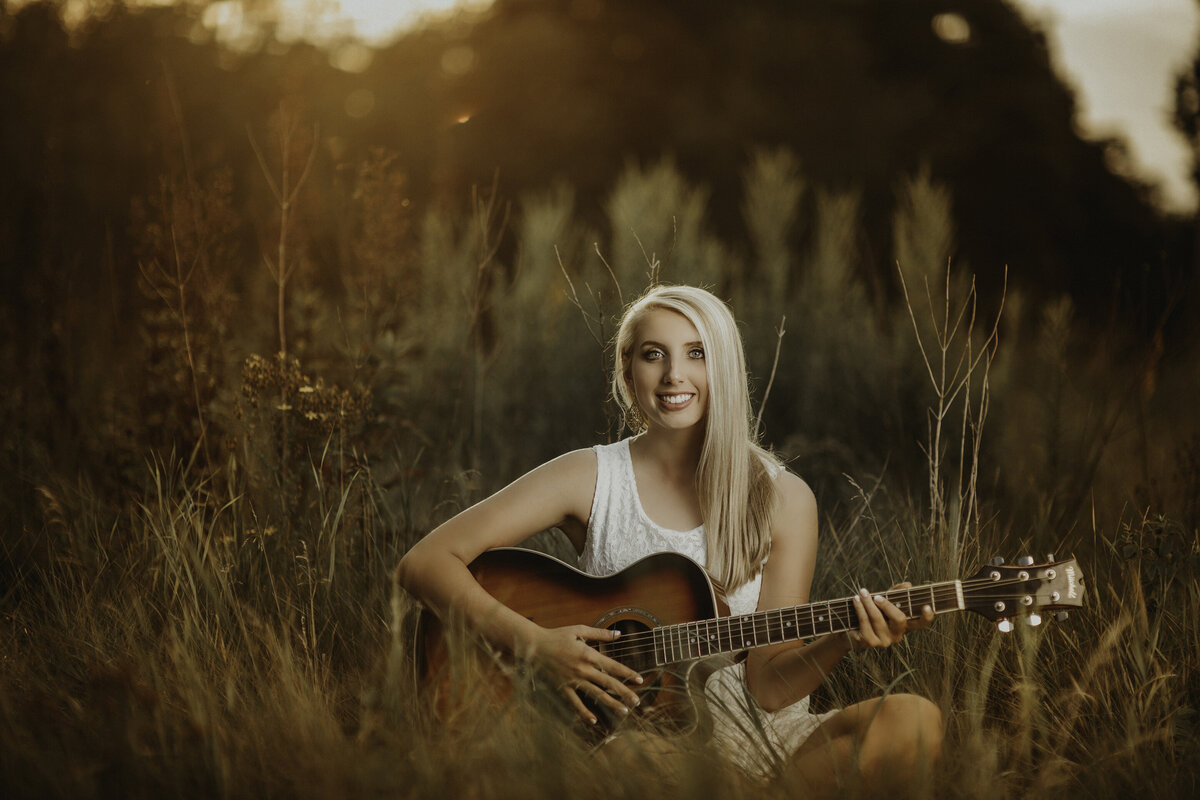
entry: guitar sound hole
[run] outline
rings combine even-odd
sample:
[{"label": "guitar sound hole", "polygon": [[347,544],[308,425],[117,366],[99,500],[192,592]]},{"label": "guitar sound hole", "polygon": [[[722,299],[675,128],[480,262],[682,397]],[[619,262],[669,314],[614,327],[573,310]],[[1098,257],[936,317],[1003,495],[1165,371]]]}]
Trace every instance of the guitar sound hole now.
[{"label": "guitar sound hole", "polygon": [[[616,641],[601,643],[599,647],[600,652],[641,674],[645,683],[635,688],[641,701],[638,711],[644,711],[653,705],[658,693],[662,677],[662,670],[656,666],[653,647],[650,633],[651,627],[637,620],[629,619],[622,619],[604,627],[608,629],[619,631],[621,635]],[[611,711],[605,708],[600,710],[608,717]]]}]

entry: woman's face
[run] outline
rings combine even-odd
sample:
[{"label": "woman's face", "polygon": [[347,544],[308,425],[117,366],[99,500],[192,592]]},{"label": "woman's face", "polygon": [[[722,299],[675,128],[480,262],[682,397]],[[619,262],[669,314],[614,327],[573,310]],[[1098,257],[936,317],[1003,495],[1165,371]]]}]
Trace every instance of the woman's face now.
[{"label": "woman's face", "polygon": [[643,316],[638,325],[630,363],[630,377],[634,396],[642,416],[649,428],[687,429],[703,421],[708,404],[708,382],[704,348],[695,326],[678,312],[664,309],[653,309]]}]

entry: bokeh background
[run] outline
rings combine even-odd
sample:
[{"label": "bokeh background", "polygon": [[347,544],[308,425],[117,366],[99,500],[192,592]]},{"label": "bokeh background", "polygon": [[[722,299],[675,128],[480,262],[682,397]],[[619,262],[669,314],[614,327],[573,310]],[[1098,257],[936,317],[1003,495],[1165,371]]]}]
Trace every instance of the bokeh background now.
[{"label": "bokeh background", "polygon": [[[610,336],[622,306],[654,280],[703,284],[729,300],[743,325],[762,435],[819,494],[824,540],[814,597],[831,597],[850,586],[959,576],[995,553],[1077,553],[1093,581],[1089,622],[1029,633],[1012,649],[963,620],[893,663],[870,656],[823,703],[911,682],[946,708],[956,749],[933,784],[942,794],[1033,793],[1066,783],[1179,793],[1196,788],[1200,491],[1196,145],[1200,140],[1200,70],[1190,54],[1144,93],[1169,99],[1162,112],[1191,173],[1156,177],[1124,137],[1085,115],[1045,17],[1002,0],[692,0],[494,0],[427,14],[388,32],[341,22],[330,6],[247,1],[162,4],[7,2],[0,13],[0,510],[5,788],[33,794],[335,792],[332,786],[502,796],[529,775],[518,749],[478,750],[431,734],[398,676],[406,645],[389,571],[406,547],[442,519],[555,454],[621,435],[606,389]],[[467,747],[490,777],[471,784],[444,756]],[[560,535],[543,532],[530,543],[571,559]]]}]

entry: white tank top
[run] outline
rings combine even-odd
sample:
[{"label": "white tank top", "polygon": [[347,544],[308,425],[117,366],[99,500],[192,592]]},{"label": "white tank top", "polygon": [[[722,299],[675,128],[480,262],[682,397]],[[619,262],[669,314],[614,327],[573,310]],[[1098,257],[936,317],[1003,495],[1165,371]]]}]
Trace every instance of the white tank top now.
[{"label": "white tank top", "polygon": [[[597,476],[594,499],[587,527],[587,538],[579,561],[580,569],[590,574],[602,576],[618,572],[638,560],[654,553],[673,552],[687,556],[702,566],[707,564],[705,530],[703,524],[688,531],[676,531],[658,525],[647,516],[639,497],[629,448],[630,440],[624,439],[610,445],[598,445],[593,448],[597,458]],[[757,609],[761,580],[760,571],[753,579],[729,594],[727,599],[732,615],[752,613]]]}]

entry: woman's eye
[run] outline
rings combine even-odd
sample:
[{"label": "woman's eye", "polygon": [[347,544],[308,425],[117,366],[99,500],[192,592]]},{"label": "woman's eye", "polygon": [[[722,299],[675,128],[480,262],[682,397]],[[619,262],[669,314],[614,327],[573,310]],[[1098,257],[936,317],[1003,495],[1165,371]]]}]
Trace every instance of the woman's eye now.
[{"label": "woman's eye", "polygon": [[662,358],[662,352],[658,350],[648,350],[643,352],[642,356],[645,360],[650,361],[655,361]]},{"label": "woman's eye", "polygon": [[694,348],[689,351],[689,357],[696,359],[705,359],[705,354],[703,348]]}]

